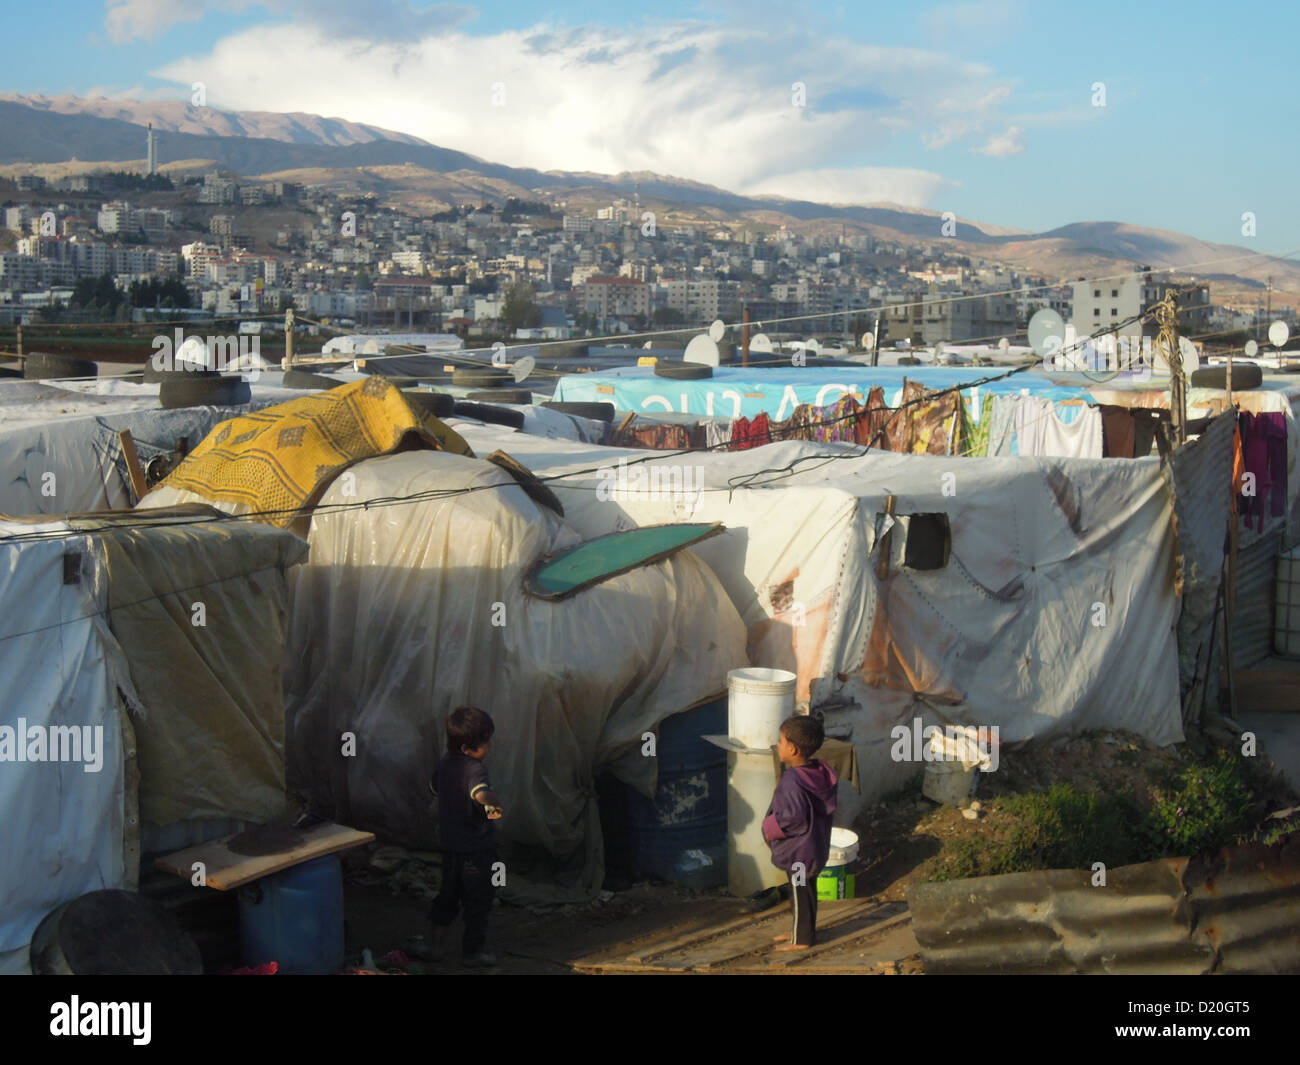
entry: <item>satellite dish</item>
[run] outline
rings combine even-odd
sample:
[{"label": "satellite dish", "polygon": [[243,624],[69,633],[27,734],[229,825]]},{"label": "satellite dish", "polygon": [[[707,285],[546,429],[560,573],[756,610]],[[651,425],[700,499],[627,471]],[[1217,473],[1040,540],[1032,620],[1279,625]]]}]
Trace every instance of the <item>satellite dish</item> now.
[{"label": "satellite dish", "polygon": [[525,356],[514,363],[510,371],[513,378],[516,383],[521,383],[531,374],[536,365],[536,359],[531,356]]},{"label": "satellite dish", "polygon": [[715,342],[721,341],[725,335],[726,329],[725,323],[720,319],[716,319],[709,325],[707,333],[709,338]]},{"label": "satellite dish", "polygon": [[702,364],[715,367],[720,366],[720,356],[717,343],[708,334],[702,334],[693,338],[688,344],[683,354],[683,362]]},{"label": "satellite dish", "polygon": [[646,341],[642,344],[643,350],[652,350],[652,341]]},{"label": "satellite dish", "polygon": [[773,350],[773,343],[768,335],[760,332],[752,336],[750,342],[750,353],[770,354]]},{"label": "satellite dish", "polygon": [[861,346],[865,351],[870,351],[874,348],[875,342],[874,334],[869,331],[864,333],[861,342]]},{"label": "satellite dish", "polygon": [[1184,374],[1189,375],[1199,369],[1199,356],[1195,344],[1183,335],[1179,340],[1179,350],[1182,361]]},{"label": "satellite dish", "polygon": [[1003,337],[998,341],[997,348],[1004,354],[1009,350],[1010,342],[1007,337]]},{"label": "satellite dish", "polygon": [[205,343],[199,337],[192,336],[185,339],[176,350],[174,357],[175,362],[189,367],[214,368],[209,365],[208,352]]},{"label": "satellite dish", "polygon": [[944,364],[944,355],[947,347],[943,341],[937,341],[934,347],[934,360],[936,364]]},{"label": "satellite dish", "polygon": [[1060,314],[1049,308],[1040,308],[1031,318],[1028,325],[1028,338],[1031,347],[1037,355],[1044,358],[1058,353],[1064,344],[1065,328],[1064,322]]},{"label": "satellite dish", "polygon": [[1252,339],[1245,344],[1244,353],[1247,358],[1254,358],[1258,353],[1258,344]]},{"label": "satellite dish", "polygon": [[821,347],[819,341],[814,338],[810,338],[803,344],[803,350],[809,354],[816,355],[820,353]]},{"label": "satellite dish", "polygon": [[1268,333],[1269,340],[1275,348],[1282,348],[1287,342],[1290,336],[1289,328],[1285,322],[1281,320],[1276,320],[1270,325]]}]

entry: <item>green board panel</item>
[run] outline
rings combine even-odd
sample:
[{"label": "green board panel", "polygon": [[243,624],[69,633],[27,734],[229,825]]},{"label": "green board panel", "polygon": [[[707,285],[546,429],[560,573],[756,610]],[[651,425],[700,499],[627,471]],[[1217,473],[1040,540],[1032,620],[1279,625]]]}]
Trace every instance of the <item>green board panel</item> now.
[{"label": "green board panel", "polygon": [[586,542],[539,563],[531,572],[525,582],[530,593],[541,598],[557,600],[566,598],[586,588],[629,570],[667,558],[683,548],[724,531],[722,523],[693,523],[650,526],[606,535]]}]

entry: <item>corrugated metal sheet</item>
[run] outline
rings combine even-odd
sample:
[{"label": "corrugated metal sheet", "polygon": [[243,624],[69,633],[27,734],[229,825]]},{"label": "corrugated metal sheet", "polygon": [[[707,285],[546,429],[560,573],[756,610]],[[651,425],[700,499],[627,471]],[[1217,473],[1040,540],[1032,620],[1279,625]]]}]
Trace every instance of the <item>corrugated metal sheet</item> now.
[{"label": "corrugated metal sheet", "polygon": [[1300,972],[1300,835],[1268,847],[1258,844],[1230,848],[1192,859],[1168,859],[1108,870],[1106,886],[1093,886],[1091,871],[1055,870],[914,885],[907,894],[926,973],[1116,973],[1175,974]]},{"label": "corrugated metal sheet", "polygon": [[1250,546],[1239,549],[1236,568],[1236,608],[1232,629],[1233,664],[1236,669],[1248,668],[1257,664],[1272,653],[1272,631],[1274,611],[1274,593],[1277,557],[1280,549],[1281,533],[1274,533],[1266,536]]}]

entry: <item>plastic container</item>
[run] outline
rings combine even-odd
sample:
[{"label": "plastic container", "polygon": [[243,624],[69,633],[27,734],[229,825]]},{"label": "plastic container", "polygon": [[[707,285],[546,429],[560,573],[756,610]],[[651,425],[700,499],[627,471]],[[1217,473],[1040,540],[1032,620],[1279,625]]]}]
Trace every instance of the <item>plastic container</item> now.
[{"label": "plastic container", "polygon": [[721,885],[726,882],[727,826],[726,756],[722,750],[702,739],[702,735],[721,733],[726,721],[727,700],[722,698],[665,719],[660,725],[656,749],[658,780],[654,801],[628,787],[626,812],[631,861],[635,873],[650,875],[700,890]]},{"label": "plastic container", "polygon": [[977,783],[979,771],[976,766],[965,766],[961,761],[939,761],[928,763],[925,768],[922,791],[923,795],[933,801],[949,805],[959,805],[973,794]]},{"label": "plastic container", "polygon": [[830,848],[827,864],[827,868],[846,866],[852,863],[857,858],[859,851],[859,839],[856,833],[844,828],[833,827],[831,831]]},{"label": "plastic container", "polygon": [[823,869],[815,881],[815,893],[818,900],[827,900],[850,899],[855,897],[855,876],[848,873],[846,864]]},{"label": "plastic container", "polygon": [[1275,589],[1274,649],[1277,654],[1291,658],[1300,658],[1300,546],[1278,555]]},{"label": "plastic container", "polygon": [[247,967],[274,961],[278,963],[278,972],[286,974],[326,974],[336,972],[344,962],[343,884],[340,857],[336,854],[309,861],[239,888],[241,957]]},{"label": "plastic container", "polygon": [[735,669],[728,673],[728,736],[748,748],[767,749],[778,742],[780,723],[793,713],[796,675],[788,671],[762,668]]}]

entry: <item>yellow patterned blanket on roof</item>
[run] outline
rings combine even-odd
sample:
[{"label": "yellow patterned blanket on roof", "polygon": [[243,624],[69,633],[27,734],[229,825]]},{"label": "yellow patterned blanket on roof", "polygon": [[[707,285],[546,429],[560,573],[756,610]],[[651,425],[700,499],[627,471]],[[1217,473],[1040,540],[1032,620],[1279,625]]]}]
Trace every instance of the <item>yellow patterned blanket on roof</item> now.
[{"label": "yellow patterned blanket on roof", "polygon": [[437,418],[412,408],[398,388],[377,374],[369,378],[221,422],[163,483],[169,487],[191,491],[211,500],[246,504],[272,525],[286,527],[321,495],[326,486],[352,463],[412,447],[424,447],[472,457],[472,451],[463,439]]}]

